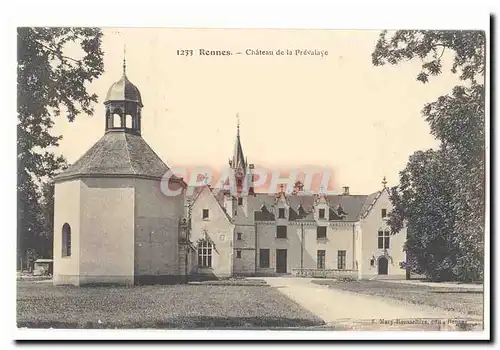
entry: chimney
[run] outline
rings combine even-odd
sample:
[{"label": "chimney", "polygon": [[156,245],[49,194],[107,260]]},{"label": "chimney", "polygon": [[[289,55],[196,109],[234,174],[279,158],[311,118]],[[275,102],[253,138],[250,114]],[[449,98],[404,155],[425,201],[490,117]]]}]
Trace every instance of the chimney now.
[{"label": "chimney", "polygon": [[349,188],[348,186],[344,186],[343,189],[344,190],[343,195],[349,195]]}]

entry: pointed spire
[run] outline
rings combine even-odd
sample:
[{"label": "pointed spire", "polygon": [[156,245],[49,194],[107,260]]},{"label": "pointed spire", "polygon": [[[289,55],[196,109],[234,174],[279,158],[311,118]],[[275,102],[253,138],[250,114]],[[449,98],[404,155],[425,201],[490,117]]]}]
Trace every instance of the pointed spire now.
[{"label": "pointed spire", "polygon": [[239,113],[236,114],[237,122],[237,137],[241,136],[240,135],[240,120]]},{"label": "pointed spire", "polygon": [[127,75],[126,74],[126,46],[124,43],[123,59],[123,76]]},{"label": "pointed spire", "polygon": [[236,116],[237,118],[237,134],[234,151],[232,159],[230,166],[234,169],[241,169],[246,170],[246,163],[244,155],[242,149],[240,138],[240,120],[238,112]]}]

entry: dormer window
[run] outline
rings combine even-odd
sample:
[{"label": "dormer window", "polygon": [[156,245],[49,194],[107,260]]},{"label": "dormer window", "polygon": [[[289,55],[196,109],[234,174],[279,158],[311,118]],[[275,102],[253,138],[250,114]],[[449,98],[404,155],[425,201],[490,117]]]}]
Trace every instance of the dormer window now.
[{"label": "dormer window", "polygon": [[279,208],[278,218],[285,218],[285,208]]},{"label": "dormer window", "polygon": [[320,219],[324,219],[325,217],[325,209],[319,209],[319,217]]}]

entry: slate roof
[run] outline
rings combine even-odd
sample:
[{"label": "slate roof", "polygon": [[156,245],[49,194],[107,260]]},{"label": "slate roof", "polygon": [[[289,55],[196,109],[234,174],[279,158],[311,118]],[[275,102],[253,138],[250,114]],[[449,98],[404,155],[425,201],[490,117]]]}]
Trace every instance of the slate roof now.
[{"label": "slate roof", "polygon": [[240,137],[239,127],[238,125],[237,134],[237,135],[232,159],[230,163],[232,168],[234,169],[243,168],[241,169],[246,169],[246,160],[245,160],[242,148]]},{"label": "slate roof", "polygon": [[160,180],[169,169],[166,165],[141,136],[121,130],[117,131],[109,131],[102,136],[87,152],[64,172],[55,177],[55,181],[71,178],[87,176],[100,176],[104,177],[115,176],[121,176],[156,179]]},{"label": "slate roof", "polygon": [[[363,209],[366,201],[369,196],[365,195],[329,195],[325,197],[330,208],[329,213],[329,221],[358,221],[363,213]],[[263,193],[256,193],[255,196],[248,196],[247,200],[248,210],[249,213],[255,212],[254,217],[255,221],[274,221],[273,207],[275,203],[275,195],[270,195]],[[312,211],[315,199],[315,196],[311,194],[288,195],[287,200],[290,206],[289,220],[299,220],[310,221],[314,220]],[[339,203],[346,214],[343,218],[337,214],[337,210]],[[266,208],[267,212],[261,210],[263,204]],[[237,222],[239,221],[237,216]]]},{"label": "slate roof", "polygon": [[[362,210],[368,196],[364,195],[329,195],[325,197],[330,208],[329,213],[329,220],[356,221],[358,220],[363,212]],[[303,195],[300,194],[296,195],[291,195],[287,196],[287,200],[290,206],[290,211],[289,220],[302,220],[309,221],[313,220],[313,216],[312,211],[315,199],[315,195],[309,194]],[[254,197],[248,197],[249,207],[259,207],[255,209],[260,211],[260,208],[264,203],[271,211],[274,204],[274,196],[270,196],[266,194],[258,194]],[[343,218],[337,214],[337,210],[339,203],[346,214]],[[263,218],[262,214],[257,214],[256,212],[255,217],[256,220]],[[257,205],[250,203],[252,202],[257,202]],[[263,221],[270,221],[268,220],[260,220]]]}]

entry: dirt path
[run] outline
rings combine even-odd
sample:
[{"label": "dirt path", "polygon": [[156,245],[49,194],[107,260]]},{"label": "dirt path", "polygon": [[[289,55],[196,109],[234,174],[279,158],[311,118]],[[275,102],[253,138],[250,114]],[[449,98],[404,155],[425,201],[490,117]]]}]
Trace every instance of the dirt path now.
[{"label": "dirt path", "polygon": [[[455,330],[454,322],[447,320],[460,318],[459,314],[420,305],[411,305],[391,299],[385,299],[381,297],[365,295],[331,289],[327,286],[310,283],[310,279],[278,277],[264,278],[268,284],[309,310],[330,325],[350,325],[354,328],[370,329],[411,330]],[[439,323],[430,319],[441,319]]]}]

